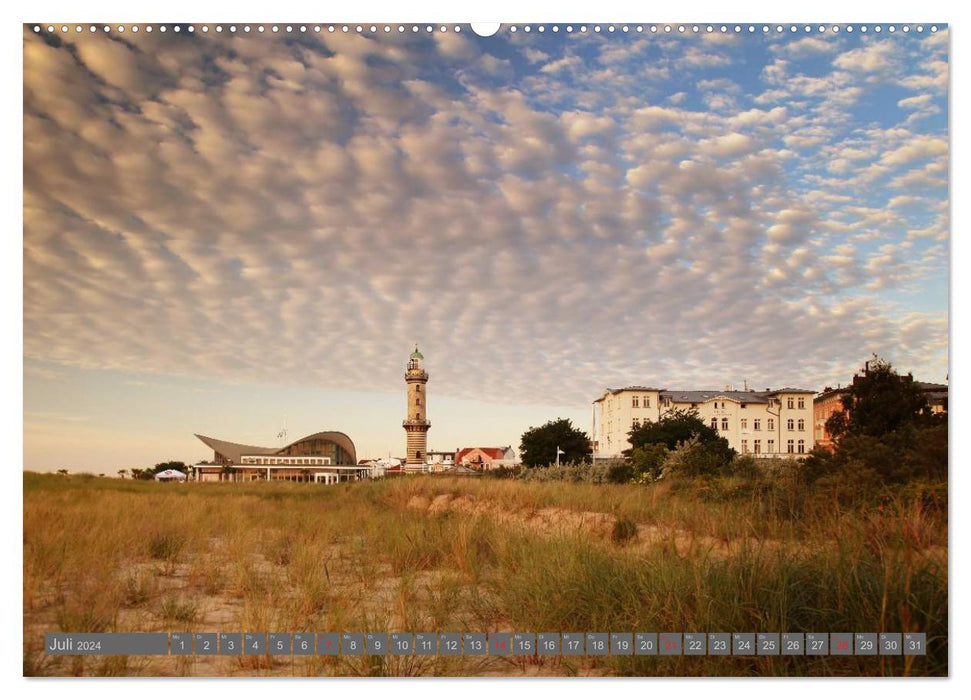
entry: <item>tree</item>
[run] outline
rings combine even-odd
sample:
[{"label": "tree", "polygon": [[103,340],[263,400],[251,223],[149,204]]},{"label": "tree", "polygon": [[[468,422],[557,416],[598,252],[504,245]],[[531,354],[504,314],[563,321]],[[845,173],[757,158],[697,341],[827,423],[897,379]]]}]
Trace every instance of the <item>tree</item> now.
[{"label": "tree", "polygon": [[635,449],[649,445],[664,444],[671,451],[680,444],[696,438],[701,445],[724,443],[724,447],[728,446],[727,440],[719,436],[718,431],[704,423],[695,409],[676,409],[665,413],[657,422],[647,421],[642,425],[629,431],[628,436],[632,448],[624,452],[624,456],[631,457]]},{"label": "tree", "polygon": [[119,478],[124,479],[127,475],[129,470],[125,469],[121,469],[117,471]]},{"label": "tree", "polygon": [[874,355],[874,360],[868,363],[864,374],[856,376],[841,398],[842,410],[833,414],[826,422],[826,429],[836,442],[849,435],[878,437],[894,432],[906,424],[918,422],[932,415],[926,398],[911,375],[901,376],[893,368],[891,363]]},{"label": "tree", "polygon": [[557,447],[564,453],[560,455],[560,462],[569,463],[578,463],[588,461],[592,452],[589,437],[586,433],[573,427],[569,419],[560,418],[549,422],[538,428],[530,427],[521,437],[520,451],[523,464],[528,467],[545,466],[557,462]]},{"label": "tree", "polygon": [[167,462],[157,463],[151,471],[153,475],[169,469],[175,470],[186,473],[187,465],[181,461],[169,461]]},{"label": "tree", "polygon": [[57,474],[62,475],[66,475],[68,474],[68,470],[66,469],[59,469],[58,471],[57,469]]},{"label": "tree", "polygon": [[680,465],[677,469],[667,469],[688,476],[710,475],[729,472],[735,452],[717,430],[705,424],[695,409],[676,409],[666,413],[656,422],[649,421],[629,431],[628,438],[632,447],[623,453],[635,468],[638,480],[650,481],[659,478],[672,457],[668,452],[678,450],[675,461]]}]

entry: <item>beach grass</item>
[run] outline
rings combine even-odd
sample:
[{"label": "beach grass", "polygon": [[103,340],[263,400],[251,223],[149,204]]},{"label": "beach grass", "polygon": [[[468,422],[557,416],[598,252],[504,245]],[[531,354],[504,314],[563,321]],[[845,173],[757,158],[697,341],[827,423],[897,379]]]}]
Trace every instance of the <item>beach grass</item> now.
[{"label": "beach grass", "polygon": [[[281,483],[175,484],[28,473],[24,475],[24,674],[41,675],[947,675],[947,484],[915,484],[851,497],[833,488],[812,487],[785,477],[755,482],[733,479],[630,486],[417,476],[331,486]],[[916,657],[541,657],[319,658],[133,657],[125,661],[94,657],[45,657],[42,650],[43,632],[158,631],[260,632],[518,631],[523,632],[925,632],[929,654]]]}]

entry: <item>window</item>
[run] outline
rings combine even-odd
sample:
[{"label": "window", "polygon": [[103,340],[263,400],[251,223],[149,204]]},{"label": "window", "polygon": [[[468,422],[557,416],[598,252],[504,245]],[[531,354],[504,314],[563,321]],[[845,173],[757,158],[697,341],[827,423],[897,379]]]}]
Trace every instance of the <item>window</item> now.
[{"label": "window", "polygon": [[767,430],[771,431],[774,430],[774,419],[769,418],[771,419],[767,419]]},{"label": "window", "polygon": [[794,440],[790,439],[787,442],[787,452],[791,454],[794,453]]},{"label": "window", "polygon": [[754,419],[753,422],[753,427],[755,431],[760,431],[761,429],[761,420],[759,419]]},{"label": "window", "polygon": [[770,439],[768,440],[767,441],[767,452],[769,453],[773,453],[774,451],[774,440]]},{"label": "window", "polygon": [[633,396],[632,399],[632,407],[635,408],[639,408],[639,396]]},{"label": "window", "polygon": [[632,429],[635,430],[639,429],[641,425],[639,419],[635,418],[632,422]]},{"label": "window", "polygon": [[718,419],[713,417],[712,419],[711,417],[711,428],[717,430],[718,424]]},{"label": "window", "polygon": [[643,396],[643,407],[645,408],[649,408],[650,406],[650,398],[649,396],[645,396],[644,398]]},{"label": "window", "polygon": [[788,419],[787,422],[787,429],[792,432],[795,428],[795,423],[794,419]]},{"label": "window", "polygon": [[748,453],[748,444],[747,440],[742,440],[741,443],[741,451],[744,453]]},{"label": "window", "polygon": [[798,443],[798,453],[800,454],[804,454],[805,452],[805,442],[803,439],[799,439],[797,445]]},{"label": "window", "polygon": [[797,403],[798,408],[800,409],[804,409],[805,407],[805,401],[803,397],[799,397]]},{"label": "window", "polygon": [[760,454],[761,448],[761,441],[759,440],[755,440],[754,443],[754,453],[756,454]]},{"label": "window", "polygon": [[787,402],[787,408],[789,409],[793,409],[794,407],[794,400],[792,397],[788,397]]},{"label": "window", "polygon": [[804,419],[799,419],[797,423],[798,429],[800,431],[804,431],[805,429],[805,423]]},{"label": "window", "polygon": [[747,404],[743,403],[741,403],[740,406],[741,409],[745,409],[747,406]]},{"label": "window", "polygon": [[421,401],[420,397],[416,397],[416,405],[419,406],[421,405]]},{"label": "window", "polygon": [[740,419],[740,427],[743,431],[747,429],[747,419],[743,418],[744,419]]},{"label": "window", "polygon": [[727,431],[729,428],[729,423],[728,418],[722,418],[721,427],[722,431]]}]

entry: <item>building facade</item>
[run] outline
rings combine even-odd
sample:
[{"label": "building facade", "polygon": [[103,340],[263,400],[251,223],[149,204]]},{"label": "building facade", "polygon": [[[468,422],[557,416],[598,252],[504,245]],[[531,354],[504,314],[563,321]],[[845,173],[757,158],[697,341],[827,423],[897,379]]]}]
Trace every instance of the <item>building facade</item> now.
[{"label": "building facade", "polygon": [[715,429],[739,453],[762,457],[801,457],[809,453],[814,445],[813,430],[813,391],[793,388],[737,391],[729,387],[722,391],[710,390],[671,391],[657,387],[631,386],[620,389],[609,389],[593,403],[593,454],[595,459],[617,458],[631,446],[627,433],[648,422],[656,422],[667,413],[677,410],[695,410],[705,423]]},{"label": "building facade", "polygon": [[355,480],[368,476],[367,469],[360,468],[356,463],[356,450],[350,438],[342,432],[326,431],[309,435],[280,448],[253,446],[221,440],[197,434],[197,438],[213,450],[214,455],[211,462],[203,462],[193,466],[196,481],[298,481],[324,483],[336,483],[342,481]]},{"label": "building facade", "polygon": [[453,467],[455,463],[455,452],[451,451],[442,451],[428,450],[426,453],[426,471],[433,473],[443,472]]},{"label": "building facade", "polygon": [[826,428],[826,423],[833,414],[843,410],[842,403],[842,397],[847,389],[843,388],[835,388],[827,387],[814,398],[814,438],[817,444],[829,450],[834,450],[834,444],[831,436]]},{"label": "building facade", "polygon": [[426,387],[429,377],[422,364],[424,358],[416,345],[415,350],[411,355],[406,369],[405,378],[407,386],[407,399],[406,416],[402,423],[406,434],[406,451],[405,472],[426,472],[427,433],[431,425],[427,418],[427,402]]},{"label": "building facade", "polygon": [[504,447],[468,447],[460,449],[456,454],[456,463],[465,466],[482,470],[487,470],[504,466],[513,466],[516,462],[515,451],[509,446]]}]

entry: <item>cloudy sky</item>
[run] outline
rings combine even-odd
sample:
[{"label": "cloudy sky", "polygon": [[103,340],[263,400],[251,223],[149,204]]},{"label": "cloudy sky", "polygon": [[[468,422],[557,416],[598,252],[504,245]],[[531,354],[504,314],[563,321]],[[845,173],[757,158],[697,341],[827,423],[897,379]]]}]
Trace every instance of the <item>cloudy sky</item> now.
[{"label": "cloudy sky", "polygon": [[404,364],[417,341],[429,371],[429,447],[446,450],[472,444],[517,444],[524,429],[562,415],[589,431],[591,402],[606,388],[638,383],[673,388],[798,386],[813,389],[845,381],[874,352],[927,381],[944,381],[948,362],[948,32],[694,34],[505,32],[484,40],[464,31],[348,33],[255,33],[36,32],[24,30],[24,468],[106,471],[211,454],[191,433],[272,446],[284,425],[291,439],[322,428],[347,431],[362,457],[403,452]]}]

